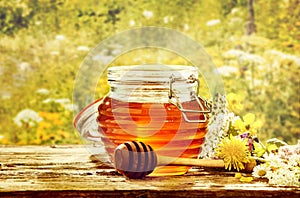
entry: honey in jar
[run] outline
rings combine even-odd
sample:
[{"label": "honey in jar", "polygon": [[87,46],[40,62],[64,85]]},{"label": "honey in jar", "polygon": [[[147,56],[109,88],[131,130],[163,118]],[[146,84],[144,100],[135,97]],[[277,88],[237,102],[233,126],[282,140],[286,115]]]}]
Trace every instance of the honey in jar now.
[{"label": "honey in jar", "polygon": [[[114,162],[113,154],[116,147],[121,144],[128,141],[140,141],[151,146],[158,155],[172,157],[197,158],[205,139],[209,119],[207,114],[209,110],[205,101],[198,95],[199,81],[197,80],[198,74],[197,68],[191,66],[165,65],[144,65],[140,66],[128,66],[112,67],[108,69],[108,80],[110,87],[110,93],[92,105],[97,105],[96,120],[98,136],[100,137],[98,141],[102,142],[111,162]],[[188,166],[163,166],[155,168],[150,176],[179,175],[186,173],[190,167]],[[85,133],[86,138],[90,139],[92,135]]]}]

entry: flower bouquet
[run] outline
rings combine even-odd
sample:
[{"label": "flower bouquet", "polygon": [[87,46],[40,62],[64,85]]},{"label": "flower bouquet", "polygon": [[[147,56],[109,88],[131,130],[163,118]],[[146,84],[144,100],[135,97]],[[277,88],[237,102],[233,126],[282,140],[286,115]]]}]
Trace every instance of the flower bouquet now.
[{"label": "flower bouquet", "polygon": [[[234,94],[230,94],[227,96],[228,102],[225,96],[217,94],[213,102],[212,115],[212,121],[209,127],[205,143],[202,148],[199,158],[219,158],[224,160],[226,170],[233,170],[238,172],[248,172],[252,173],[251,177],[242,177],[241,173],[237,173],[236,177],[242,181],[251,182],[253,179],[262,178],[266,179],[270,185],[283,186],[300,186],[300,139],[297,145],[289,145],[283,141],[276,138],[268,139],[264,145],[258,138],[258,130],[262,125],[262,121],[255,121],[255,115],[251,113],[248,113],[241,118],[228,109],[234,105],[239,109],[241,104],[238,100],[238,96]],[[229,99],[234,98],[234,101]]]}]

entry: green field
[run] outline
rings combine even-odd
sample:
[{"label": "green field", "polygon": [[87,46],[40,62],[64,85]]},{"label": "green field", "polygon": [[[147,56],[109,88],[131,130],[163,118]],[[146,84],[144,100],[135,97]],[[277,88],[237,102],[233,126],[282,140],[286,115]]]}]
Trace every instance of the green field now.
[{"label": "green field", "polygon": [[[250,16],[246,0],[212,0],[208,1],[200,0],[130,0],[126,1],[116,0],[90,0],[86,1],[74,0],[2,0],[0,4],[0,79],[1,83],[0,96],[0,144],[59,144],[80,143],[81,139],[73,127],[72,96],[75,77],[81,64],[88,52],[103,40],[122,31],[137,27],[150,26],[166,27],[179,31],[202,44],[222,74],[230,110],[243,119],[248,114],[255,115],[257,137],[261,139],[277,138],[292,144],[296,144],[300,134],[300,96],[299,92],[300,44],[300,8],[298,0],[254,0],[254,16],[255,32],[246,31]],[[189,62],[175,54],[163,50],[151,49],[140,49],[121,56],[109,65],[126,65],[159,62],[166,64],[189,64]],[[95,98],[104,96],[109,90],[105,77],[101,75]],[[163,55],[164,60],[157,60],[158,54]],[[200,93],[207,97],[204,87]]]}]

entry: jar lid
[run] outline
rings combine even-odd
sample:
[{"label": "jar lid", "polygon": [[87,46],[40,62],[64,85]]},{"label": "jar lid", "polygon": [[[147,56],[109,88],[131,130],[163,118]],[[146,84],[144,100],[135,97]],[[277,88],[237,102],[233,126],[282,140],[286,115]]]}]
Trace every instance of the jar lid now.
[{"label": "jar lid", "polygon": [[163,84],[165,83],[169,83],[170,76],[174,76],[177,80],[181,80],[185,81],[190,75],[198,76],[198,68],[193,66],[175,65],[150,64],[146,65],[142,65],[122,66],[116,66],[108,68],[108,80],[111,84],[111,82],[129,82],[133,83],[136,82],[159,83]]},{"label": "jar lid", "polygon": [[150,64],[148,65],[142,65],[124,66],[112,67],[108,68],[108,81],[111,88],[110,95],[113,98],[124,101],[133,102],[144,102],[167,103],[169,100],[168,96],[170,89],[170,78],[177,79],[172,84],[173,90],[182,102],[189,101],[192,99],[190,93],[195,90],[196,85],[193,83],[186,83],[187,79],[192,75],[198,77],[198,68],[192,66],[176,65],[170,65]]}]

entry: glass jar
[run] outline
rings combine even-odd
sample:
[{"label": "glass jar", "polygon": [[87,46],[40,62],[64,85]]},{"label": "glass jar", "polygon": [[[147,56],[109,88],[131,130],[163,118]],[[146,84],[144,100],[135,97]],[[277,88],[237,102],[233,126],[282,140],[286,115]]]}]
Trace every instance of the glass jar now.
[{"label": "glass jar", "polygon": [[[75,126],[84,138],[90,141],[102,144],[109,162],[113,164],[113,154],[116,147],[121,144],[128,141],[140,141],[150,145],[155,151],[160,156],[191,158],[197,158],[206,135],[209,119],[208,114],[210,111],[208,107],[207,102],[198,95],[199,84],[198,77],[198,68],[190,66],[168,65],[142,65],[140,66],[128,66],[110,67],[108,70],[108,82],[110,86],[110,92],[103,98],[96,101],[81,111],[75,120]],[[180,175],[186,173],[190,167],[188,166],[162,166],[155,169],[150,176],[175,175]]]}]

